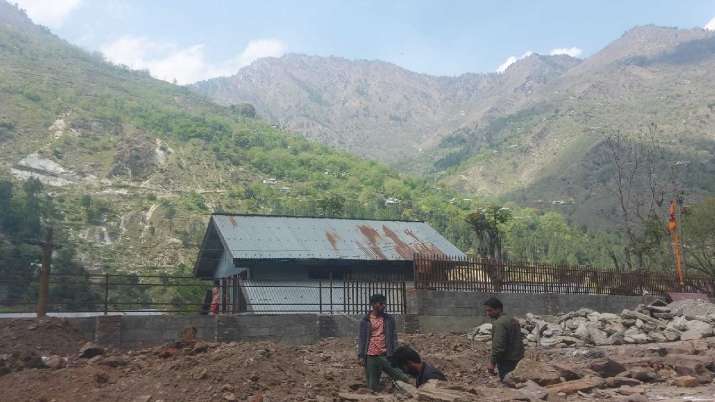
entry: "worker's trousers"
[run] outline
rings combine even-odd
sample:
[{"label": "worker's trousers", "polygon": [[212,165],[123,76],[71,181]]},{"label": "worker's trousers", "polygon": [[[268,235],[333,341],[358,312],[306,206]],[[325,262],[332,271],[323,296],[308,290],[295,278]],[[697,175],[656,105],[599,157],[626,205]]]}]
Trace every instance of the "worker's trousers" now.
[{"label": "worker's trousers", "polygon": [[409,377],[398,368],[392,367],[386,356],[381,355],[379,356],[367,356],[365,363],[365,371],[367,379],[367,384],[370,389],[374,391],[378,390],[381,375],[383,371],[388,374],[388,376],[395,380],[399,380],[405,382],[409,382]]},{"label": "worker's trousers", "polygon": [[500,380],[503,381],[506,375],[515,369],[518,364],[518,360],[515,361],[511,360],[503,360],[495,362],[496,364]]}]

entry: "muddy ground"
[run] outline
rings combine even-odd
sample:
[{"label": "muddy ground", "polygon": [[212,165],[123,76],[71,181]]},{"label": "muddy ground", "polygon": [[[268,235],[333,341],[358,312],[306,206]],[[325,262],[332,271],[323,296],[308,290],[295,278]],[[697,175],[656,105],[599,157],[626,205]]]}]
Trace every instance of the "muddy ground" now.
[{"label": "muddy ground", "polygon": [[[228,401],[232,400],[293,401],[341,401],[340,393],[365,394],[363,372],[355,356],[354,339],[326,339],[317,344],[305,346],[294,346],[265,342],[220,344],[216,343],[181,343],[140,350],[124,351],[107,350],[104,354],[91,358],[79,358],[79,350],[86,340],[59,318],[40,321],[32,320],[14,320],[0,321],[0,356],[6,360],[4,375],[0,375],[0,402],[25,401],[97,401]],[[431,363],[443,370],[452,385],[498,390],[504,388],[485,368],[489,347],[483,343],[468,341],[464,335],[419,334],[402,336],[400,341],[411,344]],[[690,388],[677,387],[666,383],[644,384],[633,393],[643,395],[641,400],[715,401],[715,384],[705,384]],[[537,361],[589,359],[587,351],[561,350],[529,350],[528,357]],[[553,396],[550,400],[584,401],[617,400],[615,394],[598,392]],[[33,356],[52,357],[50,364],[57,368],[36,368],[30,363]],[[613,346],[605,352],[624,359],[633,351]],[[697,350],[715,350],[715,344],[706,344]],[[388,385],[385,396],[390,397]]]}]

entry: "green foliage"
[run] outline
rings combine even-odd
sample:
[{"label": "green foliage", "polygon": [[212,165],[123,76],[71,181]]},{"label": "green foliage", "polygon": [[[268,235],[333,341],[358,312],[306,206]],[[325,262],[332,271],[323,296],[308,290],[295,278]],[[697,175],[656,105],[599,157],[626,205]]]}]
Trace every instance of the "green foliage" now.
[{"label": "green foliage", "polygon": [[684,215],[684,219],[681,224],[683,233],[684,255],[686,266],[689,270],[700,272],[715,278],[715,198],[711,197],[698,204],[688,207]]},{"label": "green foliage", "polygon": [[199,212],[204,212],[208,211],[206,204],[205,198],[200,194],[192,191],[183,195],[180,201],[181,205],[186,209],[190,211]]},{"label": "green foliage", "polygon": [[52,282],[49,291],[50,310],[55,309],[59,311],[96,311],[101,300],[100,293],[100,288],[92,286],[88,273],[84,269],[76,260],[74,248],[68,247],[63,247],[58,250],[52,264]]},{"label": "green foliage", "polygon": [[512,218],[512,212],[510,209],[496,205],[490,205],[478,208],[475,212],[466,216],[466,221],[470,224],[476,235],[477,241],[477,249],[481,256],[498,260],[504,258],[502,244],[503,243],[501,227]]},{"label": "green foliage", "polygon": [[612,262],[609,256],[609,250],[618,240],[603,233],[595,233],[591,234],[582,229],[578,229],[568,224],[562,215],[554,212],[539,213],[531,209],[523,209],[516,212],[511,220],[502,226],[506,253],[510,259],[558,264],[585,265],[600,267],[610,266]]},{"label": "green foliage", "polygon": [[93,225],[99,225],[103,223],[107,214],[111,212],[111,209],[105,201],[94,199],[89,195],[85,194],[80,199],[80,204],[84,210],[86,222]]},{"label": "green foliage", "polygon": [[[36,242],[44,239],[45,227],[58,216],[51,198],[47,196],[42,184],[37,179],[30,179],[21,185],[19,191],[14,183],[0,179],[0,278],[10,283],[4,300],[0,298],[0,303],[11,306],[18,303],[35,303],[37,293],[36,282],[41,251]],[[67,242],[67,233],[57,228],[54,233],[53,243],[62,245],[55,254],[52,263],[52,271],[58,275],[51,285],[50,292],[50,308],[62,310],[92,310],[97,298],[90,285],[88,276],[83,267],[76,262],[75,251],[72,243]],[[19,309],[26,310],[31,309],[32,305],[20,305]],[[87,203],[88,198],[82,198],[83,203]],[[65,278],[61,275],[72,275]]]},{"label": "green foliage", "polygon": [[252,104],[248,103],[241,103],[239,104],[234,104],[229,107],[232,112],[238,116],[250,118],[256,118],[256,112],[255,108]]}]

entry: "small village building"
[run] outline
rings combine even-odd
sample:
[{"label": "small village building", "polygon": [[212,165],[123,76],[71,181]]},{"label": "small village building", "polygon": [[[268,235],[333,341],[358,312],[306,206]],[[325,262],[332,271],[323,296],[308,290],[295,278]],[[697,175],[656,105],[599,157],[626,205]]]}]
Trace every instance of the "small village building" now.
[{"label": "small village building", "polygon": [[463,253],[425,222],[417,221],[374,220],[232,214],[216,213],[211,216],[194,269],[195,277],[207,279],[216,279],[237,276],[246,280],[294,281],[322,279],[342,279],[348,276],[364,278],[394,276],[401,276],[410,280],[413,270],[413,257],[416,253],[445,255],[463,258]]},{"label": "small village building", "polygon": [[[394,312],[404,310],[404,285],[414,279],[414,255],[423,254],[464,257],[463,253],[426,223],[415,221],[397,221],[233,214],[212,214],[193,270],[197,278],[219,280],[222,284],[224,303],[231,306],[223,311],[263,313],[314,312],[354,313],[364,311],[370,294],[377,291],[388,294],[388,309]],[[381,288],[375,281],[382,281]]]}]

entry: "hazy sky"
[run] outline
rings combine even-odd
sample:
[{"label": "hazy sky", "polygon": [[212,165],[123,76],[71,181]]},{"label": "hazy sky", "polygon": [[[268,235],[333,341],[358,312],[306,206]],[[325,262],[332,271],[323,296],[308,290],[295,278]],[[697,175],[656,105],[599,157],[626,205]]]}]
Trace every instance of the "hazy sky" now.
[{"label": "hazy sky", "polygon": [[455,75],[467,72],[494,72],[527,53],[565,53],[580,57],[591,55],[635,25],[652,24],[685,28],[701,28],[709,24],[715,30],[715,0],[543,1],[414,0],[410,1],[365,1],[257,0],[245,1],[133,0],[121,1],[99,0],[9,0],[20,4],[35,22],[45,25],[64,39],[90,50],[100,51],[111,61],[140,69],[148,69],[155,77],[187,83],[222,75],[229,75],[258,58],[291,52],[389,61],[414,71],[439,75]]}]

